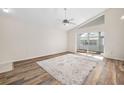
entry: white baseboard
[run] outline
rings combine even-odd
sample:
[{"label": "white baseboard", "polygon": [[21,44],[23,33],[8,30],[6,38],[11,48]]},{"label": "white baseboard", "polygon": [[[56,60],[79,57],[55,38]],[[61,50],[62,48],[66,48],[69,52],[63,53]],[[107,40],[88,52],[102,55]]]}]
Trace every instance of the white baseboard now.
[{"label": "white baseboard", "polygon": [[13,63],[16,62],[23,60],[26,60],[39,57],[45,56],[52,55],[60,53],[66,52],[68,51],[59,51],[61,52],[57,52],[44,55],[39,56],[35,56],[29,57],[23,59],[13,60],[4,61],[0,62],[0,73],[1,73],[13,70]]},{"label": "white baseboard", "polygon": [[7,63],[3,64],[0,64],[0,73],[7,72],[13,70],[13,63]]},{"label": "white baseboard", "polygon": [[103,54],[103,57],[113,59],[117,60],[124,61],[124,58],[121,58],[113,56],[106,56],[103,52],[102,56]]}]

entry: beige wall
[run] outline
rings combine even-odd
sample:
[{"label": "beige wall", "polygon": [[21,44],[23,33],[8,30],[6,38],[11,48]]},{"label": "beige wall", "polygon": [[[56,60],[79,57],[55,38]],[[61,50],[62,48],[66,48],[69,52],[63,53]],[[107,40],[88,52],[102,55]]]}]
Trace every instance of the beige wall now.
[{"label": "beige wall", "polygon": [[56,53],[65,52],[67,49],[67,32],[63,31],[54,30],[45,28],[45,30],[42,26],[38,26],[30,24],[30,23],[28,24],[19,19],[15,17],[9,16],[0,16],[0,52],[0,65],[3,64],[7,63],[7,64],[15,61],[27,59],[36,57],[48,55]]},{"label": "beige wall", "polygon": [[67,35],[68,33],[68,41],[67,48],[68,46],[68,51],[72,52],[76,52],[77,50],[77,33],[74,31],[76,30],[72,31],[68,31]]},{"label": "beige wall", "polygon": [[109,10],[105,12],[105,52],[104,56],[111,58],[122,60],[124,60],[124,20],[120,20],[120,18],[123,14],[124,16],[124,9],[109,9]]}]

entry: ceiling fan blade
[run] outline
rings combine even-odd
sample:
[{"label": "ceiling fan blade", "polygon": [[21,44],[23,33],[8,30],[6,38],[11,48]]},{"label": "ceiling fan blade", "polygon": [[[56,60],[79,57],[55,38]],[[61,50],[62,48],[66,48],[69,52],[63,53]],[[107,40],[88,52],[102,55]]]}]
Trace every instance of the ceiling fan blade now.
[{"label": "ceiling fan blade", "polygon": [[76,23],[70,22],[68,23],[71,24],[76,25]]},{"label": "ceiling fan blade", "polygon": [[69,21],[73,21],[74,19],[75,18],[71,18],[70,20],[69,18]]},{"label": "ceiling fan blade", "polygon": [[61,22],[62,24],[62,20],[60,19],[56,19],[56,23],[60,24]]}]

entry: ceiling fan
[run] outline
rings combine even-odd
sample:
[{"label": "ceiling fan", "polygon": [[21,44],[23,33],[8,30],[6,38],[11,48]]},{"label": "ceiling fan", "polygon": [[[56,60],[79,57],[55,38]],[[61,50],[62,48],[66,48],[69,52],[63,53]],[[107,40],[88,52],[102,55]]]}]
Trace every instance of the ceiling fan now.
[{"label": "ceiling fan", "polygon": [[75,20],[73,18],[69,19],[67,17],[67,13],[66,15],[67,8],[64,8],[65,13],[65,17],[62,21],[63,24],[67,26],[68,25],[70,24],[77,25],[71,21]]}]

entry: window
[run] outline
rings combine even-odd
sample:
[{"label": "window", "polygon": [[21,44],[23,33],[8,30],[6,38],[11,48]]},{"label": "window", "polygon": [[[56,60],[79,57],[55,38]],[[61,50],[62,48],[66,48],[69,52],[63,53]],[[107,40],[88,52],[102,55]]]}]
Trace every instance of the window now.
[{"label": "window", "polygon": [[104,42],[103,43],[104,39],[104,33],[102,32],[91,32],[89,33],[84,33],[80,35],[80,49],[88,50],[93,51],[103,52],[103,48]]}]

